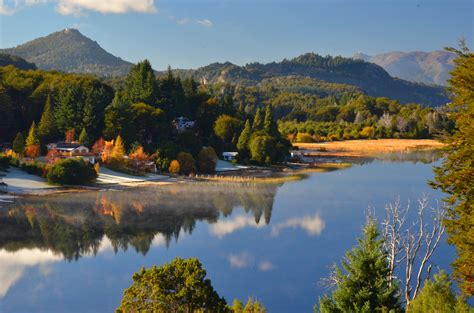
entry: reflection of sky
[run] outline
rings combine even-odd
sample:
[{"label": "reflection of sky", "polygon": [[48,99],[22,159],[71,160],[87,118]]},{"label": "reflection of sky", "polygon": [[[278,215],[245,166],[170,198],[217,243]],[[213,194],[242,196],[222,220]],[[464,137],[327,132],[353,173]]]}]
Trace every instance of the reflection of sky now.
[{"label": "reflection of sky", "polygon": [[[165,248],[165,239],[159,236],[154,239],[154,245],[145,257],[131,249],[113,254],[110,242],[103,238],[98,254],[94,257],[86,257],[73,262],[62,261],[47,252],[41,252],[36,259],[17,255],[18,259],[32,259],[31,263],[19,263],[18,267],[10,267],[10,284],[4,297],[0,301],[0,312],[76,312],[113,311],[119,302],[124,288],[131,284],[131,275],[142,266],[148,267],[170,261],[175,257],[198,257],[203,264],[216,290],[230,302],[235,297],[245,300],[250,295],[262,300],[271,312],[310,312],[320,295],[326,291],[319,283],[320,279],[328,274],[331,264],[340,260],[346,250],[356,243],[355,237],[359,235],[368,207],[376,208],[380,213],[385,204],[400,195],[402,202],[410,198],[412,202],[424,192],[439,197],[439,193],[432,190],[425,184],[432,176],[431,165],[403,163],[399,164],[374,162],[368,165],[356,166],[346,170],[312,175],[306,180],[288,183],[279,188],[274,203],[270,224],[266,225],[262,219],[257,225],[252,212],[246,213],[239,207],[229,216],[220,218],[216,223],[199,222],[191,235]],[[453,255],[452,249],[444,244],[436,254],[434,260],[437,265],[449,270],[448,264]],[[6,252],[0,260],[0,269],[5,264],[15,264],[16,258]],[[12,275],[21,270],[19,277]]]}]

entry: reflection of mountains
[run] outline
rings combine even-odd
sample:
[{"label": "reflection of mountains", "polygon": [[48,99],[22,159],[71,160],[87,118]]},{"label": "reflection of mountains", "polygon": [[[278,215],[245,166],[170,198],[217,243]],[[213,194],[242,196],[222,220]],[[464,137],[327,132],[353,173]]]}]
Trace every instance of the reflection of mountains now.
[{"label": "reflection of mountains", "polygon": [[145,188],[111,192],[66,194],[52,197],[33,197],[18,200],[7,207],[0,210],[0,248],[11,251],[16,251],[22,248],[32,248],[49,249],[69,260],[76,259],[86,254],[97,253],[104,235],[108,237],[115,252],[130,247],[143,254],[147,253],[156,235],[163,234],[168,246],[173,237],[177,240],[181,231],[191,234],[197,221],[205,220],[210,223],[216,223],[221,213],[225,216],[230,215],[235,207],[243,207],[246,212],[253,211],[255,222],[260,223],[262,214],[266,223],[270,222],[272,208],[277,186],[258,186],[240,185],[235,189],[233,185],[223,184],[215,185],[199,183],[155,188]]}]

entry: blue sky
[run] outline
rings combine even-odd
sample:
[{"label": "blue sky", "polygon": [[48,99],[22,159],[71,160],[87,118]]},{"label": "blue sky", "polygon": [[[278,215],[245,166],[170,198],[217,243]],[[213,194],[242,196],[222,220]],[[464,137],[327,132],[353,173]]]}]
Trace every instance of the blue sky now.
[{"label": "blue sky", "polygon": [[316,53],[349,56],[356,52],[372,54],[391,51],[430,51],[456,45],[459,37],[465,37],[469,45],[473,46],[474,0],[281,0],[176,0],[170,1],[148,0],[0,0],[0,48],[7,48],[67,27],[76,27],[85,35],[95,40],[108,51],[133,63],[148,57],[155,69],[163,69],[170,65],[174,68],[192,68],[218,61],[230,61],[237,64],[278,61],[312,51]]}]

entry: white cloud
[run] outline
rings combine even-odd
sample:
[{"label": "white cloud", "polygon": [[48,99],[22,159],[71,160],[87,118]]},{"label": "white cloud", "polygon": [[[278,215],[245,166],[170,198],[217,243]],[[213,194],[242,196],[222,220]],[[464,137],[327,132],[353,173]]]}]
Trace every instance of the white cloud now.
[{"label": "white cloud", "polygon": [[92,11],[106,14],[107,13],[120,14],[129,12],[148,13],[155,13],[159,11],[154,4],[154,0],[0,0],[0,14],[6,15],[10,15],[22,8],[26,6],[33,6],[48,3],[56,3],[56,8],[57,12],[63,15],[83,15],[87,11]]},{"label": "white cloud", "polygon": [[[0,300],[6,295],[8,291],[16,282],[22,278],[27,267],[31,267],[39,265],[42,266],[55,262],[61,261],[62,259],[59,255],[55,255],[52,251],[44,251],[37,248],[32,249],[22,249],[15,252],[11,252],[4,250],[0,250]],[[49,274],[48,270],[43,270],[42,275]]]},{"label": "white cloud", "polygon": [[220,239],[227,235],[228,235],[240,229],[247,228],[245,227],[261,228],[265,226],[263,223],[257,225],[255,221],[252,217],[242,216],[238,216],[234,218],[229,220],[219,220],[217,223],[209,225],[209,232]]},{"label": "white cloud", "polygon": [[236,254],[232,254],[228,256],[228,260],[232,268],[245,268],[251,266],[253,263],[253,259],[248,253],[242,252],[244,253]]},{"label": "white cloud", "polygon": [[275,267],[271,262],[267,261],[263,261],[259,263],[259,269],[262,271],[268,271],[274,269]]},{"label": "white cloud", "polygon": [[325,223],[319,216],[319,214],[312,216],[307,216],[300,218],[293,218],[281,223],[277,224],[272,227],[272,236],[277,237],[282,230],[288,228],[300,228],[306,231],[307,234],[313,236],[318,235],[322,232],[325,227]]},{"label": "white cloud", "polygon": [[196,20],[196,24],[197,23],[204,26],[208,27],[212,27],[213,25],[212,21],[211,21],[208,19],[204,19],[202,20]]},{"label": "white cloud", "polygon": [[178,18],[174,16],[169,16],[169,19],[176,22],[179,25],[183,25],[192,24],[199,25],[207,27],[211,27],[214,25],[212,21],[208,19],[198,19],[182,18]]}]

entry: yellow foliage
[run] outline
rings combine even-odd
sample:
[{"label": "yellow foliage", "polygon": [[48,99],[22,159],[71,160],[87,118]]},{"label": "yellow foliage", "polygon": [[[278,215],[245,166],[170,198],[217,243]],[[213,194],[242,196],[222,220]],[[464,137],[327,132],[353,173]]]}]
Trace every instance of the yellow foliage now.
[{"label": "yellow foliage", "polygon": [[169,167],[168,171],[172,174],[176,174],[180,172],[180,162],[179,164],[178,160],[172,160]]}]

